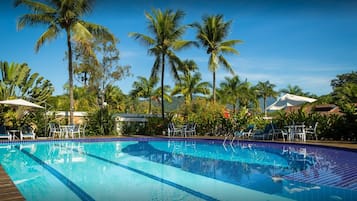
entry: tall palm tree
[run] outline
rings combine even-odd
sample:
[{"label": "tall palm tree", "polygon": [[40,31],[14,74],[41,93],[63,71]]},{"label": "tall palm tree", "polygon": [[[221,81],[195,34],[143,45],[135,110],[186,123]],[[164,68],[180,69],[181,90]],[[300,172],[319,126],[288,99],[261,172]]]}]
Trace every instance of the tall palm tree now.
[{"label": "tall palm tree", "polygon": [[152,36],[146,35],[139,33],[131,33],[128,35],[143,42],[148,46],[149,50],[149,54],[155,56],[155,61],[153,65],[151,73],[151,77],[158,77],[159,72],[161,71],[161,107],[162,117],[164,120],[164,85],[165,65],[169,64],[170,69],[175,79],[179,79],[177,72],[177,67],[181,62],[179,58],[176,55],[174,51],[179,50],[192,44],[195,44],[191,41],[180,40],[185,31],[188,26],[180,26],[180,20],[184,17],[184,12],[179,10],[175,12],[171,10],[167,10],[163,12],[159,9],[153,9],[151,14],[146,12],[145,15],[148,21],[148,30]]},{"label": "tall palm tree", "polygon": [[94,55],[90,45],[93,38],[99,38],[111,41],[115,44],[115,37],[104,27],[99,25],[84,21],[81,18],[92,10],[94,0],[55,0],[47,1],[48,4],[42,3],[42,1],[22,0],[15,0],[15,6],[24,5],[28,7],[32,12],[32,13],[21,15],[17,23],[17,28],[21,29],[28,25],[31,26],[42,24],[48,25],[47,29],[40,37],[36,43],[35,47],[35,51],[38,52],[40,47],[47,41],[50,41],[60,36],[61,31],[64,30],[66,34],[66,38],[68,51],[68,65],[69,87],[70,109],[70,123],[73,123],[74,100],[73,95],[73,77],[72,54],[72,43],[76,43],[86,49],[88,53]]},{"label": "tall palm tree", "polygon": [[130,92],[131,96],[138,97],[140,97],[148,99],[149,103],[148,113],[151,114],[151,106],[152,106],[151,102],[154,96],[155,96],[154,91],[155,93],[155,87],[158,81],[158,79],[154,78],[147,79],[144,77],[140,76],[139,75],[138,80],[133,83],[133,87],[134,89]]},{"label": "tall palm tree", "polygon": [[263,100],[264,108],[263,106],[265,116],[267,116],[266,105],[267,98],[270,97],[276,98],[278,96],[278,92],[274,91],[274,88],[277,86],[267,81],[263,82],[258,82],[258,83],[255,87],[257,93],[257,97],[259,98],[263,98]]},{"label": "tall palm tree", "polygon": [[209,70],[213,73],[213,102],[217,101],[216,100],[216,72],[220,64],[227,70],[234,75],[234,72],[230,64],[223,55],[228,53],[239,54],[239,52],[233,46],[243,41],[239,40],[225,40],[228,35],[229,31],[232,21],[224,22],[223,15],[214,15],[212,16],[207,16],[203,17],[203,21],[202,25],[198,23],[191,24],[197,29],[197,33],[196,37],[204,48],[206,48],[206,52],[210,55],[208,65]]}]

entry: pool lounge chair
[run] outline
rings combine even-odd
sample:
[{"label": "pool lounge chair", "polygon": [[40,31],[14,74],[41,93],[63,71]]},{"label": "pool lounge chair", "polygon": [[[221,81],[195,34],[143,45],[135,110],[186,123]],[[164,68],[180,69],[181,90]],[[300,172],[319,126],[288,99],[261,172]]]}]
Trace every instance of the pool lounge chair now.
[{"label": "pool lounge chair", "polygon": [[264,129],[265,130],[261,131],[254,132],[253,137],[253,139],[258,140],[266,140],[273,139],[274,129],[274,128],[273,124],[267,124]]},{"label": "pool lounge chair", "polygon": [[7,140],[11,141],[12,137],[10,133],[8,131],[7,132],[5,127],[4,125],[0,125],[0,138],[3,139],[9,139]]},{"label": "pool lounge chair", "polygon": [[35,139],[36,135],[33,128],[27,125],[23,127],[20,132],[20,139],[23,140],[24,138],[28,138]]},{"label": "pool lounge chair", "polygon": [[245,134],[243,129],[239,131],[235,131],[233,134],[233,137],[230,143],[232,145],[235,139],[238,138],[244,137]]}]

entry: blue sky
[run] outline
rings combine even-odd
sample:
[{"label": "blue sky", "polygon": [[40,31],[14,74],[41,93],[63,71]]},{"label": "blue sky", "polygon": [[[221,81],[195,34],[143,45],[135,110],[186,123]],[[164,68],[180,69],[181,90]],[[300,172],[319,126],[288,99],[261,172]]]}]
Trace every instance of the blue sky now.
[{"label": "blue sky", "polygon": [[[323,95],[331,92],[330,81],[340,74],[357,71],[357,1],[307,0],[248,0],[244,1],[212,0],[132,0],[128,1],[120,0],[104,0],[96,2],[94,10],[85,20],[105,26],[120,40],[118,47],[121,59],[119,64],[130,65],[133,76],[120,81],[116,83],[125,93],[129,92],[137,76],[149,77],[154,58],[147,55],[147,49],[139,42],[127,36],[129,32],[138,32],[147,34],[146,25],[145,11],[150,12],[152,8],[183,10],[186,14],[181,24],[188,24],[194,22],[200,22],[202,15],[223,14],[225,19],[233,21],[228,39],[239,39],[245,42],[235,47],[241,54],[227,56],[234,70],[241,80],[246,79],[254,85],[259,81],[269,81],[277,86],[274,90],[279,90],[289,85],[297,85],[307,92],[319,95]],[[18,16],[29,12],[25,7],[13,8],[13,1],[0,0],[0,60],[9,62],[28,63],[31,69],[52,82],[55,87],[54,95],[63,94],[63,86],[68,80],[67,62],[64,58],[66,47],[64,32],[59,38],[44,45],[37,54],[34,49],[35,43],[46,27],[27,27],[20,31],[16,31],[16,20]],[[203,81],[212,81],[212,73],[207,70],[208,57],[203,49],[193,47],[177,53],[183,59],[192,59],[196,61],[202,74]],[[217,84],[230,74],[221,67],[217,72]],[[195,31],[189,29],[183,37],[187,40],[195,40]],[[165,78],[165,84],[172,84],[172,78],[169,73]]]}]

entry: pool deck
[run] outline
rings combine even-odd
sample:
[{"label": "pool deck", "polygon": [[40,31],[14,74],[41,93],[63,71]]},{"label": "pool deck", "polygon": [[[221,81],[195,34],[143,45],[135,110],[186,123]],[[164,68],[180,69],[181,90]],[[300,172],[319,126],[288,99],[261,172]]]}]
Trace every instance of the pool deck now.
[{"label": "pool deck", "polygon": [[24,198],[15,185],[11,180],[4,170],[0,164],[0,199],[3,201],[22,201],[26,200]]}]

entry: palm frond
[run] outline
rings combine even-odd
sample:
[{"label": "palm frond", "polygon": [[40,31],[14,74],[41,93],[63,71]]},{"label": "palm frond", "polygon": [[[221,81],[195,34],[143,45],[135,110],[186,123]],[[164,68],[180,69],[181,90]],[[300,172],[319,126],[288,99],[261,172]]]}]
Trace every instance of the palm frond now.
[{"label": "palm frond", "polygon": [[24,5],[28,7],[31,10],[36,13],[46,13],[48,14],[57,12],[55,11],[57,10],[45,4],[38,1],[26,0],[15,0],[14,2],[14,6],[17,7],[20,5]]},{"label": "palm frond", "polygon": [[84,26],[79,22],[75,23],[74,23],[71,28],[73,36],[72,39],[77,42],[80,41],[90,41],[94,38],[90,31]]},{"label": "palm frond", "polygon": [[131,32],[133,33],[129,33],[129,37],[134,37],[134,39],[138,40],[148,46],[153,46],[151,45],[155,44],[155,39],[152,38],[152,37],[139,33]]},{"label": "palm frond", "polygon": [[219,55],[218,58],[220,63],[223,64],[223,65],[225,68],[227,70],[232,74],[234,75],[235,74],[234,71],[229,63],[223,56],[224,55]]},{"label": "palm frond", "polygon": [[54,39],[58,36],[59,32],[59,31],[56,26],[52,25],[54,26],[50,26],[40,37],[37,41],[35,47],[35,51],[38,52],[40,47],[47,41],[50,41]]},{"label": "palm frond", "polygon": [[22,29],[26,26],[28,25],[32,26],[37,25],[47,25],[53,23],[55,19],[54,20],[53,16],[46,14],[26,14],[18,18],[17,23],[17,30],[21,30]]},{"label": "palm frond", "polygon": [[108,29],[103,26],[96,24],[88,22],[83,21],[79,21],[95,38],[100,39],[105,41],[109,41],[113,43],[116,43],[116,39],[114,35]]},{"label": "palm frond", "polygon": [[220,46],[220,49],[222,53],[229,53],[239,55],[239,53],[234,47],[228,46]]}]

